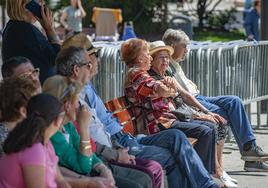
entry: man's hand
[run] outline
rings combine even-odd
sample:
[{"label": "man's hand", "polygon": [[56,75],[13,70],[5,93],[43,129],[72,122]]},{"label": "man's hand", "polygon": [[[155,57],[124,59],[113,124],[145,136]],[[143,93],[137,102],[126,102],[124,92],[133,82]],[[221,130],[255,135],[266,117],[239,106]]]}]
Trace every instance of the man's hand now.
[{"label": "man's hand", "polygon": [[212,116],[216,122],[218,124],[223,125],[227,124],[227,121],[221,116],[217,114],[211,112],[207,113]]},{"label": "man's hand", "polygon": [[119,154],[117,162],[120,162],[126,164],[134,164],[134,165],[136,164],[135,160],[135,156],[129,155],[128,152],[129,149],[127,148],[123,148],[125,149],[118,149],[118,154]]}]

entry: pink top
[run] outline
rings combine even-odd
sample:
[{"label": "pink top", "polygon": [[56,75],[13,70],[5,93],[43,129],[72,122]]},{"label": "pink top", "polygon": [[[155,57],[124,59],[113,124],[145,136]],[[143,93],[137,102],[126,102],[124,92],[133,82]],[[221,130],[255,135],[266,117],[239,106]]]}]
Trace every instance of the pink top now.
[{"label": "pink top", "polygon": [[22,188],[27,187],[24,185],[23,172],[23,167],[29,165],[40,165],[45,166],[46,171],[45,174],[46,175],[45,180],[45,184],[47,188],[57,188],[57,185],[55,180],[57,175],[57,168],[58,158],[55,154],[55,151],[50,141],[48,144],[44,146],[40,143],[37,143],[30,147],[20,152],[9,155],[4,155],[0,160],[0,168],[1,166],[0,175],[0,188]]}]

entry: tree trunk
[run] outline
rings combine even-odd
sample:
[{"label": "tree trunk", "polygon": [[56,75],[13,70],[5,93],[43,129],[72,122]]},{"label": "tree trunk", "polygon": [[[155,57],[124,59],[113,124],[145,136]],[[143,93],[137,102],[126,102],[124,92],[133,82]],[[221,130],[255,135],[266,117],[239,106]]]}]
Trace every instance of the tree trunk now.
[{"label": "tree trunk", "polygon": [[198,0],[197,7],[197,12],[199,20],[199,27],[201,30],[204,26],[204,22],[203,24],[206,8],[207,0]]},{"label": "tree trunk", "polygon": [[1,6],[2,12],[2,28],[4,28],[6,23],[6,17],[5,12],[6,8],[5,5],[3,5]]}]

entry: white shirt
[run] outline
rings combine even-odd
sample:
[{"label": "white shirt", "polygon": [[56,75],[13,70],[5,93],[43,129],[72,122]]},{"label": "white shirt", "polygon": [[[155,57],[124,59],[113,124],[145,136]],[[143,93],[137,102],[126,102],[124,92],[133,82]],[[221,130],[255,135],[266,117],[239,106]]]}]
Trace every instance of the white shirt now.
[{"label": "white shirt", "polygon": [[90,123],[89,128],[90,134],[94,141],[107,146],[110,147],[112,147],[111,139],[111,135],[106,131],[104,126],[100,120],[97,116],[96,111],[95,109],[89,107],[87,103],[85,101],[85,96],[86,96],[84,92],[81,92],[79,101],[81,104],[86,106],[91,113],[92,117],[89,123]]},{"label": "white shirt", "polygon": [[174,61],[173,59],[170,63],[174,67],[176,71],[174,75],[176,79],[184,89],[185,89],[194,96],[199,95],[200,91],[198,90],[197,85],[192,82],[192,81],[187,78],[183,70],[179,64],[179,63]]}]

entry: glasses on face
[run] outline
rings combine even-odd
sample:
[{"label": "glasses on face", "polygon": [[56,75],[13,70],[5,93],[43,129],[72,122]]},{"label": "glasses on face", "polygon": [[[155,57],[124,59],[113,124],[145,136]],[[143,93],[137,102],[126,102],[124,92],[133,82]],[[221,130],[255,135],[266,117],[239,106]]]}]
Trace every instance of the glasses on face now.
[{"label": "glasses on face", "polygon": [[38,68],[33,69],[32,71],[26,72],[20,75],[19,76],[19,77],[24,78],[28,78],[32,76],[37,77],[38,77],[40,73],[40,69]]},{"label": "glasses on face", "polygon": [[157,56],[157,59],[165,60],[169,60],[170,58],[170,56],[166,55],[161,55]]},{"label": "glasses on face", "polygon": [[100,57],[99,56],[98,50],[97,52],[92,52],[94,53],[89,54],[89,56],[94,55],[95,55],[96,58]]},{"label": "glasses on face", "polygon": [[91,63],[92,65],[92,62],[91,61],[87,61],[89,62],[82,63],[78,65],[79,67],[88,66],[89,67]]}]

